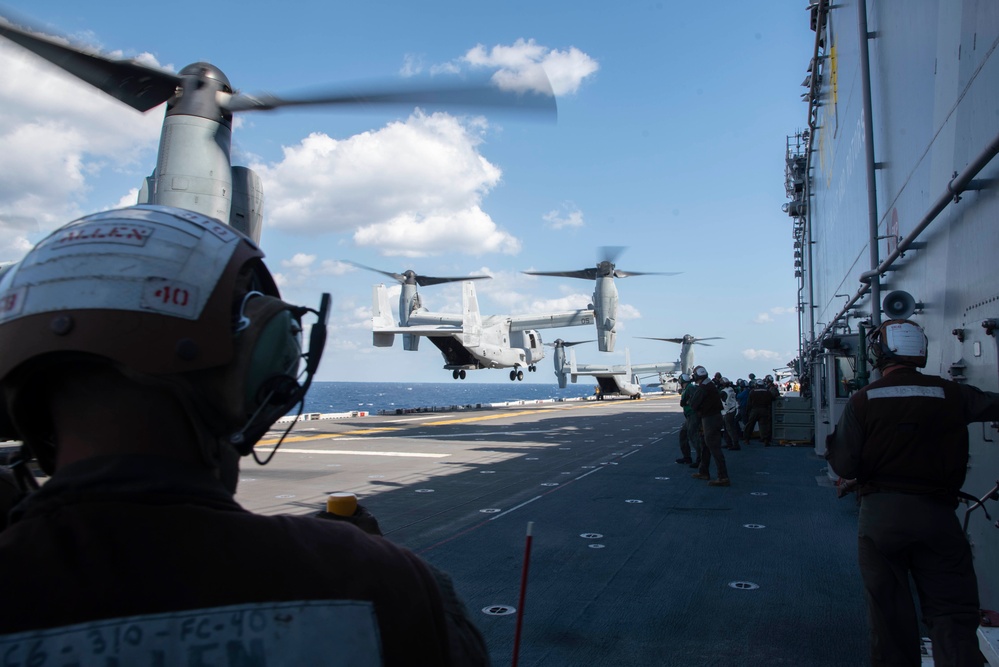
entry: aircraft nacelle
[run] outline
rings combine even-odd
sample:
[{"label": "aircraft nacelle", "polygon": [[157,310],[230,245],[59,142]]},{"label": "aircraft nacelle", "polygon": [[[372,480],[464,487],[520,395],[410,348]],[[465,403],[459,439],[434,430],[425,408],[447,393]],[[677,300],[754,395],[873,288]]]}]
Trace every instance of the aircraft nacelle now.
[{"label": "aircraft nacelle", "polygon": [[511,332],[510,339],[511,348],[521,348],[524,352],[527,366],[535,365],[539,361],[545,356],[543,343],[539,332],[532,330],[525,330]]},{"label": "aircraft nacelle", "polygon": [[232,199],[229,220],[230,225],[248,236],[259,244],[262,229],[264,196],[262,183],[260,177],[248,167],[234,166],[231,171],[232,179]]},{"label": "aircraft nacelle", "polygon": [[[157,177],[155,172],[143,181],[136,204],[163,204],[169,206],[177,206],[222,220],[219,216],[228,211],[228,224],[252,239],[255,244],[260,245],[260,235],[264,219],[264,186],[256,172],[247,167],[231,167],[229,182],[211,181],[208,190],[215,190],[221,183],[221,192],[230,194],[228,200],[224,194],[218,195],[198,187],[180,188],[185,179],[176,178],[171,181],[173,186],[169,192],[164,193],[165,181]],[[202,179],[193,179],[198,183]]]},{"label": "aircraft nacelle", "polygon": [[603,352],[613,352],[616,338],[616,320],[618,304],[618,292],[613,277],[597,277],[593,297],[593,306],[596,316],[596,325],[599,350]]},{"label": "aircraft nacelle", "polygon": [[225,222],[229,222],[233,194],[232,171],[230,164],[231,131],[228,126],[215,120],[186,114],[167,113],[163,123],[157,164],[152,177],[153,185],[148,194],[149,203],[183,208],[201,213]]},{"label": "aircraft nacelle", "polygon": [[555,373],[558,381],[559,389],[566,389],[568,376],[566,370],[567,364],[566,355],[564,346],[560,345],[555,348],[554,359]]}]

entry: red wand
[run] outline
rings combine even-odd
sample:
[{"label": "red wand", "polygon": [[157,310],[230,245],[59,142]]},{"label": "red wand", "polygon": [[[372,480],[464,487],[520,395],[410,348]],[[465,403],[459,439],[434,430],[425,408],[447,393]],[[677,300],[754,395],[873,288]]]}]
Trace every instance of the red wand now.
[{"label": "red wand", "polygon": [[532,537],[533,522],[528,522],[527,527],[524,561],[522,575],[517,615],[514,643],[512,667],[517,667],[519,654],[519,649],[523,617],[529,566]]}]

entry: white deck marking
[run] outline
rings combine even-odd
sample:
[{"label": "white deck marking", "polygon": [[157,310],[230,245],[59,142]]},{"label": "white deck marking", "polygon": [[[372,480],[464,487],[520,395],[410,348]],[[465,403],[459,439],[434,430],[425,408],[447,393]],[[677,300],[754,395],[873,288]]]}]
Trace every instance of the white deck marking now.
[{"label": "white deck marking", "polygon": [[281,448],[281,453],[310,454],[340,455],[377,456],[400,457],[427,458],[440,458],[452,456],[451,454],[439,453],[397,452],[366,451],[344,450],[321,450]]}]

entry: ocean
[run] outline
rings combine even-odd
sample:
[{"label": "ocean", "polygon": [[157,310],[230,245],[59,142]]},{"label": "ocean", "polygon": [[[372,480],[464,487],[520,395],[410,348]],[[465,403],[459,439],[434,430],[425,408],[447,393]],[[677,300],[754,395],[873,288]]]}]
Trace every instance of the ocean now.
[{"label": "ocean", "polygon": [[400,409],[404,410],[445,406],[460,406],[523,400],[570,398],[593,395],[595,385],[590,383],[569,384],[566,389],[559,389],[557,384],[527,383],[471,383],[460,381],[439,383],[369,382],[314,382],[306,397],[303,412],[334,413],[356,411],[364,411],[375,415],[382,411],[393,413]]}]

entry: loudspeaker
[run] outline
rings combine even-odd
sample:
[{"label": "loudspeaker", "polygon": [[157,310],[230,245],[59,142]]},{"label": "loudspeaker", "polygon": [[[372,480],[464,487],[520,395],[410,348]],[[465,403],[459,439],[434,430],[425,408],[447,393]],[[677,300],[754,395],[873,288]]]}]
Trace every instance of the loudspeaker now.
[{"label": "loudspeaker", "polygon": [[884,298],[882,304],[882,310],[890,319],[908,319],[915,312],[916,306],[915,300],[910,293],[900,290],[895,290],[887,294]]}]

